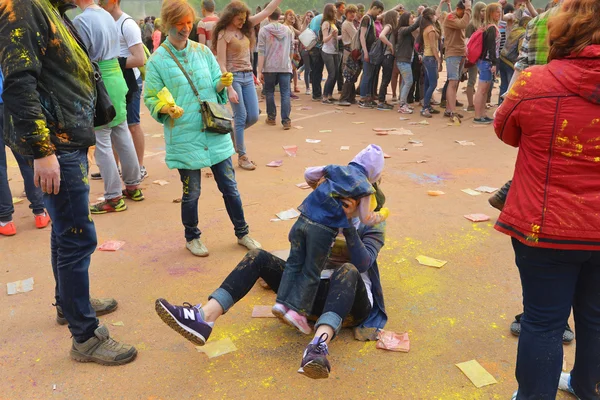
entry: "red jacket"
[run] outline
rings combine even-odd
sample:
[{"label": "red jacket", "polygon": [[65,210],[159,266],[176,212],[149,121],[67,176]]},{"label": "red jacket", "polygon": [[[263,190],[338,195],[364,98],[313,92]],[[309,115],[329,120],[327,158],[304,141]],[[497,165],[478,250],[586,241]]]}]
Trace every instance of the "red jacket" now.
[{"label": "red jacket", "polygon": [[589,45],[578,55],[526,69],[515,83],[497,113],[494,123],[495,132],[502,141],[519,149],[513,180],[504,208],[495,227],[499,231],[514,237],[526,245],[548,248],[579,250],[600,250],[600,45]]}]

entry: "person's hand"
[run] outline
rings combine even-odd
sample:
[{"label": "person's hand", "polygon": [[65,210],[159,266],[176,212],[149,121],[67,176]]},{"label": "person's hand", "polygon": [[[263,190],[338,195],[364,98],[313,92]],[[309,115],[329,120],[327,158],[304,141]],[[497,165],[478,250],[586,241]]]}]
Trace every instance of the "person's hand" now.
[{"label": "person's hand", "polygon": [[230,86],[229,88],[228,86],[228,96],[231,103],[238,104],[239,102],[239,98],[237,93],[234,88]]},{"label": "person's hand", "polygon": [[443,70],[443,63],[440,61],[438,68],[438,72],[442,72]]},{"label": "person's hand", "polygon": [[393,56],[395,55],[395,51],[393,46],[392,46],[390,47],[389,47],[391,55]]},{"label": "person's hand", "polygon": [[496,73],[496,66],[492,66],[491,69],[492,76],[493,75],[497,74]]},{"label": "person's hand", "polygon": [[183,108],[176,106],[172,106],[167,109],[167,111],[168,115],[173,119],[177,119],[181,117],[184,113],[184,112]]},{"label": "person's hand", "polygon": [[34,160],[34,183],[36,187],[40,187],[43,192],[49,194],[58,194],[60,189],[60,165],[55,154]]},{"label": "person's hand", "polygon": [[220,79],[221,84],[225,87],[229,87],[232,85],[233,81],[233,74],[230,72],[225,72],[227,73],[223,73]]},{"label": "person's hand", "polygon": [[368,52],[365,51],[364,54],[364,61],[366,62],[370,62],[370,60]]},{"label": "person's hand", "polygon": [[466,0],[464,3],[466,9],[470,9],[472,7],[472,3],[471,0]]},{"label": "person's hand", "polygon": [[259,73],[259,79],[262,85],[264,85],[265,81],[264,75],[261,71],[261,73]]},{"label": "person's hand", "polygon": [[344,211],[348,219],[351,219],[355,215],[358,202],[356,200],[348,198],[342,198],[341,200],[343,208]]}]

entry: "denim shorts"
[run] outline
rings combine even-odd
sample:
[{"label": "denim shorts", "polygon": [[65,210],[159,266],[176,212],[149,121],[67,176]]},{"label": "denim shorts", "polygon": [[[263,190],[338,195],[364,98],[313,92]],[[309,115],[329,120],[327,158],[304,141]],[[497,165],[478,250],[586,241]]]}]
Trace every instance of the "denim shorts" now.
[{"label": "denim shorts", "polygon": [[127,122],[128,126],[140,124],[140,117],[141,97],[142,93],[143,83],[141,76],[137,78],[138,90],[135,94],[134,92],[131,102],[127,106]]},{"label": "denim shorts", "polygon": [[491,82],[493,78],[491,70],[492,65],[490,61],[486,61],[481,60],[477,61],[477,67],[479,70],[479,80],[483,82]]},{"label": "denim shorts", "polygon": [[461,75],[463,56],[450,56],[446,58],[447,79],[450,81],[460,81]]}]

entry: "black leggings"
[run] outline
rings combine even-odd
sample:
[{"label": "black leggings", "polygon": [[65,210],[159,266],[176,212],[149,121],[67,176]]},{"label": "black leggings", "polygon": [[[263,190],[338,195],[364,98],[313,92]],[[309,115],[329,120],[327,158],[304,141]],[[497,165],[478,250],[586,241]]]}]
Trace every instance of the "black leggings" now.
[{"label": "black leggings", "polygon": [[[368,297],[365,285],[356,267],[349,262],[336,269],[329,280],[321,279],[313,307],[308,319],[315,320],[320,316],[328,312],[332,312],[336,314],[343,320],[342,327],[351,327],[359,325],[368,318],[372,307]],[[278,290],[285,266],[285,261],[262,249],[249,251],[243,259],[222,283],[221,288],[228,292],[236,303],[244,297],[251,289],[259,278],[263,279],[275,293]],[[337,326],[332,329],[337,330]]]}]

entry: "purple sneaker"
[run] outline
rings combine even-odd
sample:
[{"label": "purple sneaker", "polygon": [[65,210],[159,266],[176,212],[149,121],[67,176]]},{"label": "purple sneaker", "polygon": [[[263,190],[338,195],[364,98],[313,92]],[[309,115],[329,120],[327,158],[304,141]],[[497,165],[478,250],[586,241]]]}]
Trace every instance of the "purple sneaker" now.
[{"label": "purple sneaker", "polygon": [[156,300],[155,305],[156,312],[163,321],[174,330],[196,345],[203,346],[208,339],[212,331],[212,324],[208,323],[204,321],[203,313],[200,305],[194,306],[188,303],[183,303],[183,306],[176,306],[172,305],[164,299],[161,298]]},{"label": "purple sneaker", "polygon": [[315,338],[307,347],[304,353],[300,368],[297,372],[313,379],[323,379],[328,378],[331,370],[330,364],[326,357],[328,354],[328,347],[325,341],[328,337],[327,333],[323,333],[319,338]]}]

